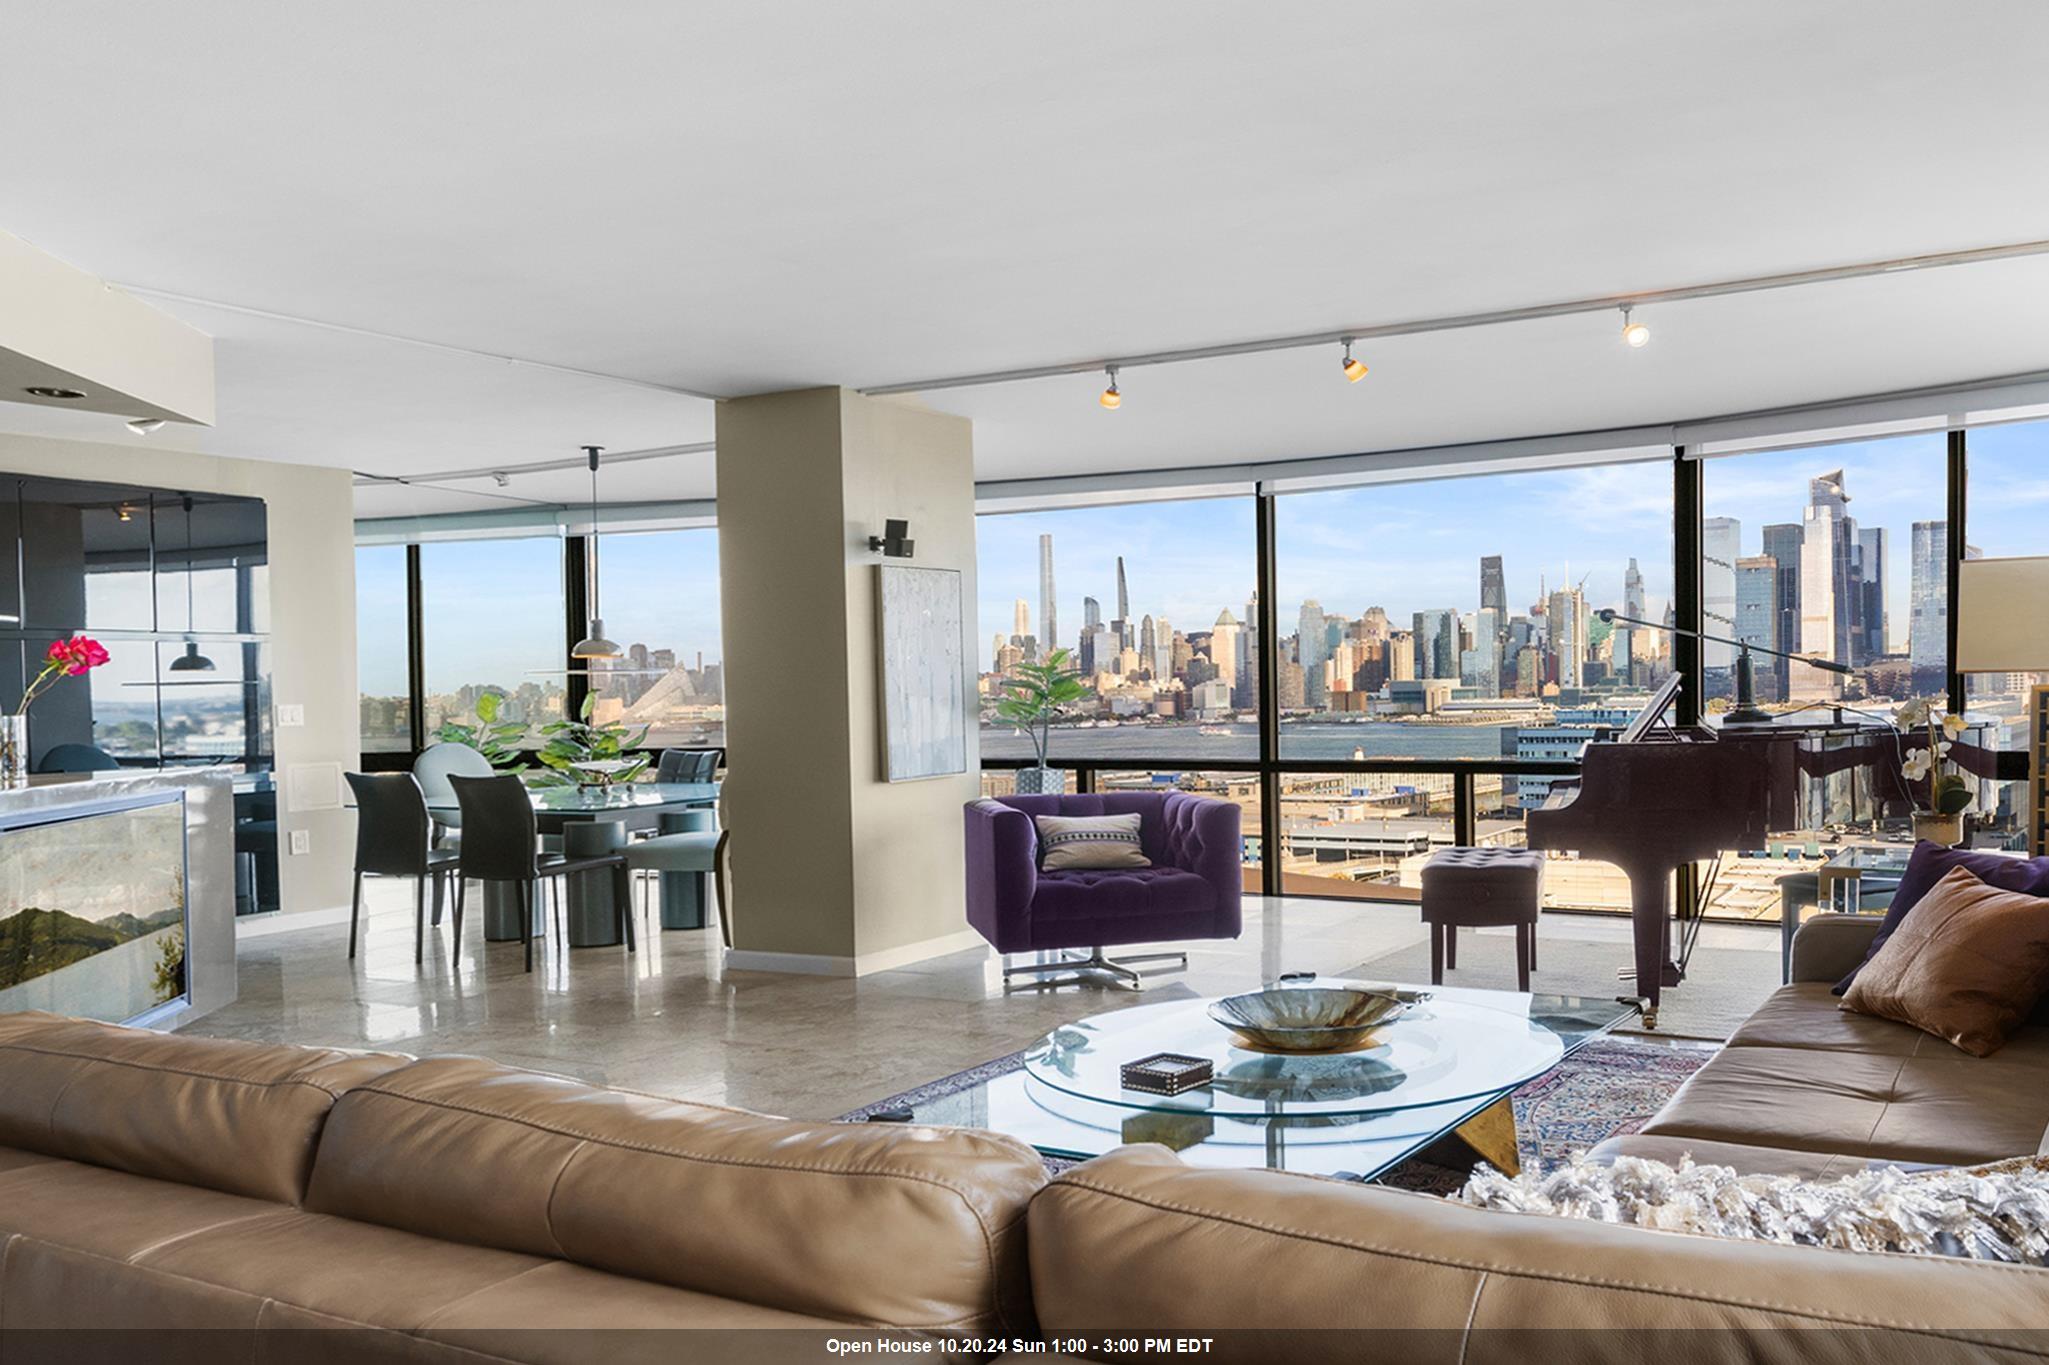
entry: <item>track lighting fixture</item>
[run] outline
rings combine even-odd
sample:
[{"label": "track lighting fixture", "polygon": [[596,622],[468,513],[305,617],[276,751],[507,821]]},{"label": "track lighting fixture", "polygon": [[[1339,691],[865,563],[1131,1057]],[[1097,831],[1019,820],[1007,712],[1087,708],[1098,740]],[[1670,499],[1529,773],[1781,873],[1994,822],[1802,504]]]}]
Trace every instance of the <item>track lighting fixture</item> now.
[{"label": "track lighting fixture", "polygon": [[604,447],[584,446],[591,478],[591,521],[587,551],[589,571],[589,627],[587,636],[574,644],[570,650],[570,658],[581,660],[622,658],[625,650],[606,636],[599,593],[599,512],[598,485],[599,457]]},{"label": "track lighting fixture", "polygon": [[1343,339],[1342,371],[1348,382],[1356,383],[1368,373],[1368,366],[1362,361],[1353,357],[1351,353],[1353,339],[1348,337]]},{"label": "track lighting fixture", "polygon": [[136,434],[146,436],[151,434],[166,425],[166,420],[162,418],[137,418],[126,422],[127,427]]},{"label": "track lighting fixture", "polygon": [[1121,395],[1117,382],[1118,366],[1106,366],[1106,373],[1109,379],[1108,385],[1099,398],[1100,405],[1106,409],[1117,409],[1121,404]]},{"label": "track lighting fixture", "polygon": [[509,473],[502,471],[493,472],[491,477],[495,485],[500,488],[509,487],[511,480]]},{"label": "track lighting fixture", "polygon": [[1650,329],[1643,323],[1631,321],[1632,304],[1622,304],[1620,309],[1624,324],[1621,333],[1622,338],[1626,344],[1633,348],[1640,348],[1646,345],[1650,338]]}]

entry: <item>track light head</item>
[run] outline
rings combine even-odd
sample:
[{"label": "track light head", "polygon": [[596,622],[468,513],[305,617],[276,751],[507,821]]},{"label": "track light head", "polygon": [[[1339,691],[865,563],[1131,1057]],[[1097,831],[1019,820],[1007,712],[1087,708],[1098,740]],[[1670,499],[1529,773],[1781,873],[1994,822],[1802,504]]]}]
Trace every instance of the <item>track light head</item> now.
[{"label": "track light head", "polygon": [[1623,341],[1632,348],[1640,348],[1646,345],[1650,339],[1650,330],[1646,325],[1631,319],[1632,305],[1624,304],[1620,309],[1624,323],[1621,334]]},{"label": "track light head", "polygon": [[1368,367],[1364,362],[1353,357],[1351,353],[1353,338],[1343,338],[1342,372],[1349,383],[1356,383],[1368,374]]},{"label": "track light head", "polygon": [[1105,371],[1109,380],[1108,385],[1099,397],[1099,404],[1106,409],[1117,409],[1121,404],[1121,394],[1118,387],[1117,378],[1118,366],[1106,366]]}]

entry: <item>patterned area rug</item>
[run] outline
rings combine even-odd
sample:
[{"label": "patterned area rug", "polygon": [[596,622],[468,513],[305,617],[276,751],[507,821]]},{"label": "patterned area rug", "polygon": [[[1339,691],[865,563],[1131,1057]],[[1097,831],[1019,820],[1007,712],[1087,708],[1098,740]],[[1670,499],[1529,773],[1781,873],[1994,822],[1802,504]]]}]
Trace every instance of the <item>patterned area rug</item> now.
[{"label": "patterned area rug", "polygon": [[[1548,1072],[1513,1093],[1521,1159],[1526,1170],[1547,1171],[1608,1137],[1637,1131],[1717,1049],[1710,1045],[1637,1043],[1613,1037],[1592,1042]],[[1020,1068],[1027,1053],[1020,1051],[864,1106],[839,1117],[842,1122],[878,1121],[910,1109],[936,1110],[935,1118],[944,1118],[945,1099]],[[1464,1184],[1465,1173],[1414,1158],[1383,1174],[1381,1184],[1446,1194]],[[1056,1173],[1076,1163],[1048,1156],[1046,1165]]]}]

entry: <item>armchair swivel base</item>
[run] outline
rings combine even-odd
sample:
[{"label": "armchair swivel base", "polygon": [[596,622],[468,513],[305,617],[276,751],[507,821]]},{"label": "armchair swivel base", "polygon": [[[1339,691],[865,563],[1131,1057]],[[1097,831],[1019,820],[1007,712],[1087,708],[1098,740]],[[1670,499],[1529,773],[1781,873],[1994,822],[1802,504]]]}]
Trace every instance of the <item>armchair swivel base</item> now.
[{"label": "armchair swivel base", "polygon": [[1172,961],[1184,968],[1188,965],[1186,952],[1167,952],[1131,955],[1116,959],[1108,958],[1100,945],[1088,950],[1088,956],[1078,958],[1062,957],[1050,962],[1006,965],[1001,969],[1007,990],[1014,976],[1056,973],[1068,973],[1062,978],[1037,980],[1023,984],[1048,987],[1080,983],[1087,973],[1106,974],[1135,990],[1140,988],[1142,975],[1132,964]]}]

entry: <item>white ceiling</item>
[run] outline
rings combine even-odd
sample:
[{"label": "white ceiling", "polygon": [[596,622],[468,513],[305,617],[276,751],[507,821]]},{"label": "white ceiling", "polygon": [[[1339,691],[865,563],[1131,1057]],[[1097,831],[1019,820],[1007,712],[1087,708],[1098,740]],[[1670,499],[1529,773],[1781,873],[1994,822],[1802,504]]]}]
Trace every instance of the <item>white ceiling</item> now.
[{"label": "white ceiling", "polygon": [[[117,283],[721,396],[829,382],[859,386],[1617,293],[2049,237],[2048,7],[2019,0],[1968,6],[1850,2],[1289,7],[919,3],[575,7],[548,0],[330,6],[9,0],[0,55],[0,226]],[[1957,268],[1645,310],[1655,341],[1634,353],[1606,315],[1376,342],[1366,383],[1339,383],[1334,349],[1128,371],[1122,411],[1102,413],[1091,376],[931,394],[928,402],[973,416],[984,477],[1307,455],[1659,421],[2049,368],[2048,259]],[[418,474],[571,457],[585,441],[634,450],[708,440],[710,404],[681,394],[164,299],[162,306],[219,337],[219,425],[149,438],[208,451]],[[619,467],[607,497],[703,497],[711,491],[708,455]],[[488,479],[457,490],[368,489],[362,510],[382,514],[487,505]],[[107,419],[4,404],[0,428],[131,439]],[[508,495],[574,499],[584,480],[570,473],[516,478]]]}]

